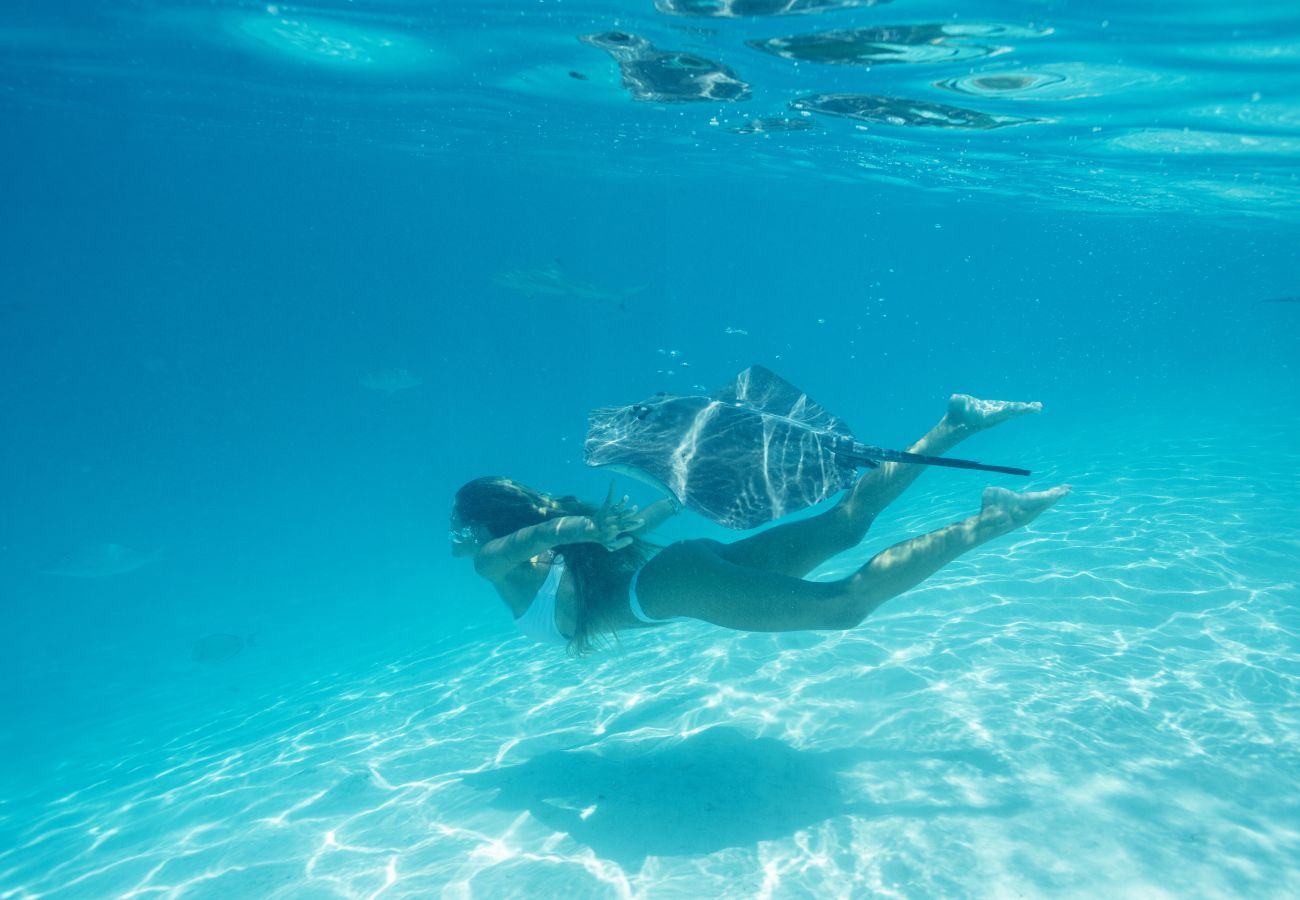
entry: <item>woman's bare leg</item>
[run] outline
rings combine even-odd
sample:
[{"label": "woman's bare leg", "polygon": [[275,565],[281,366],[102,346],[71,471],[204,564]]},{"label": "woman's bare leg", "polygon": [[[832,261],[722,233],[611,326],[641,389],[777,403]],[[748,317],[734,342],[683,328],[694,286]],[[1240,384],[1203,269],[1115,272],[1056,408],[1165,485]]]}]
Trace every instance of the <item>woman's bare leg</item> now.
[{"label": "woman's bare leg", "polygon": [[912,588],[965,552],[1027,524],[1069,492],[1069,486],[1065,485],[1047,491],[1019,493],[990,486],[983,493],[981,510],[978,514],[928,534],[899,543],[879,553],[849,579],[848,589],[854,600],[850,628],[859,623],[883,602]]},{"label": "woman's bare leg", "polygon": [[[802,577],[830,558],[859,544],[877,515],[919,477],[928,466],[903,463],[885,463],[864,473],[834,507],[819,515],[774,527],[726,546],[721,552],[725,559],[738,565],[754,567],[795,577]],[[1041,410],[1041,404],[981,400],[965,394],[951,396],[946,414],[929,432],[909,448],[909,452],[930,455],[943,455],[969,436],[1004,421]]]},{"label": "woman's bare leg", "polygon": [[986,488],[980,513],[931,533],[899,543],[876,555],[854,575],[836,582],[811,582],[772,571],[738,565],[724,558],[716,541],[690,541],[672,545],[648,563],[638,579],[638,595],[646,614],[658,618],[685,616],[739,630],[772,632],[853,628],[887,600],[910,589],[965,552],[1027,524],[1069,492],[1067,485],[1049,491],[1020,494],[1000,488]]}]

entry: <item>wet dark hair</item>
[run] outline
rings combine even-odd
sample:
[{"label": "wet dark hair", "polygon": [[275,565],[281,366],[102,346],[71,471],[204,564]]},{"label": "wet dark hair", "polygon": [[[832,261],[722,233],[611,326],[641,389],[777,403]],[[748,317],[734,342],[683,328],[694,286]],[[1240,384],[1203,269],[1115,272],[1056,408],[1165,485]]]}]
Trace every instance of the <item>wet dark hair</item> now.
[{"label": "wet dark hair", "polygon": [[[615,632],[616,615],[627,602],[627,589],[631,574],[652,557],[659,547],[636,537],[629,546],[613,552],[596,543],[576,543],[560,545],[553,549],[564,558],[566,568],[573,574],[578,604],[575,630],[568,644],[569,653],[581,655],[603,646]],[[573,496],[553,497],[507,478],[491,476],[476,479],[462,486],[456,494],[453,509],[463,524],[483,526],[494,540],[530,526],[564,516],[589,516],[600,509]]]}]

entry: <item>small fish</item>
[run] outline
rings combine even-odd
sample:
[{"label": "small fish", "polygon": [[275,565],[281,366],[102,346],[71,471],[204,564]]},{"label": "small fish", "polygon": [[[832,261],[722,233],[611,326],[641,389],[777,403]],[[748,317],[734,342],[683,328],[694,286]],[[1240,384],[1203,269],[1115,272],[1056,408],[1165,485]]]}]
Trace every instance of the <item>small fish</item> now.
[{"label": "small fish", "polygon": [[1257,300],[1253,305],[1258,305],[1268,303],[1300,303],[1300,296],[1284,296],[1280,297],[1270,298]]},{"label": "small fish", "polygon": [[569,71],[568,76],[576,80],[585,81],[589,79],[586,75],[576,71]]},{"label": "small fish", "polygon": [[158,560],[162,555],[161,551],[143,552],[113,543],[101,543],[87,546],[60,556],[38,570],[43,574],[77,578],[102,578],[126,574]]},{"label": "small fish", "polygon": [[246,639],[238,635],[226,633],[219,633],[206,636],[194,642],[190,658],[197,662],[211,664],[225,662],[242,652],[246,647],[255,645],[252,634]]},{"label": "small fish", "polygon": [[541,296],[564,298],[587,302],[611,304],[622,310],[626,310],[626,300],[645,290],[644,285],[620,288],[608,288],[573,277],[558,260],[549,264],[532,268],[519,268],[497,273],[492,280],[498,285],[526,295],[530,298]]},{"label": "small fish", "polygon": [[387,369],[366,374],[358,382],[365,388],[390,394],[419,387],[424,381],[406,369]]}]

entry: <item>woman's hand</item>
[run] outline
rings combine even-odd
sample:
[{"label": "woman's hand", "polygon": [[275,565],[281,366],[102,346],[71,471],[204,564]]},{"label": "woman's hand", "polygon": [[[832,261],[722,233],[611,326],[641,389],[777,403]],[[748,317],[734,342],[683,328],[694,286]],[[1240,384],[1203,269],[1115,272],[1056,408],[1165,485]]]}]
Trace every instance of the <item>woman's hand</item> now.
[{"label": "woman's hand", "polygon": [[644,520],[638,513],[638,506],[628,506],[628,497],[625,495],[615,503],[615,487],[612,481],[607,496],[599,510],[590,517],[591,529],[591,541],[600,544],[611,552],[624,548],[632,543],[633,539],[628,533],[636,530],[644,525]]}]

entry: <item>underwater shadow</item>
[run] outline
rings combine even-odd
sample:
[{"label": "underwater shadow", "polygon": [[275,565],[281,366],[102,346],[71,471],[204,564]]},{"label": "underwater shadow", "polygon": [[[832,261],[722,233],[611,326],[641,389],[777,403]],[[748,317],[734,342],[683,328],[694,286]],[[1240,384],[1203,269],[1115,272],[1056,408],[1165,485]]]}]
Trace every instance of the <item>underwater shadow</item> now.
[{"label": "underwater shadow", "polygon": [[906,753],[850,749],[821,752],[798,750],[774,738],[756,738],[727,727],[717,727],[650,750],[621,744],[609,751],[560,751],[543,754],[517,766],[466,775],[464,783],[473,789],[496,792],[488,805],[511,812],[528,811],[533,817],[626,868],[639,869],[647,856],[699,856],[787,836],[836,816],[930,818],[942,816],[1007,816],[1024,811],[1024,800],[980,806],[938,796],[933,802],[876,804],[854,798],[841,773],[866,762],[925,760],[973,766],[989,774],[1002,774],[1008,767],[994,756],[977,750]]}]

